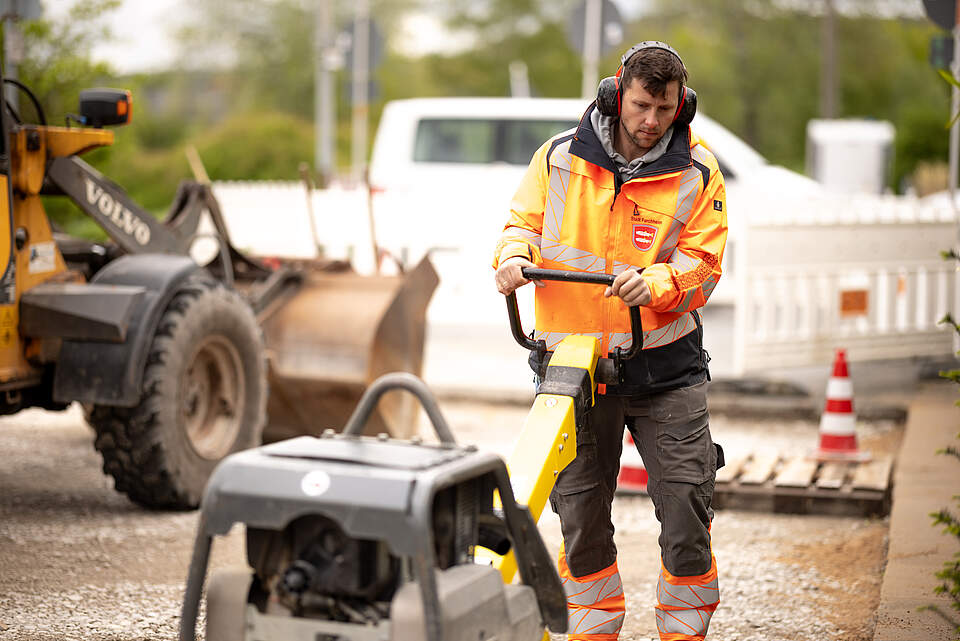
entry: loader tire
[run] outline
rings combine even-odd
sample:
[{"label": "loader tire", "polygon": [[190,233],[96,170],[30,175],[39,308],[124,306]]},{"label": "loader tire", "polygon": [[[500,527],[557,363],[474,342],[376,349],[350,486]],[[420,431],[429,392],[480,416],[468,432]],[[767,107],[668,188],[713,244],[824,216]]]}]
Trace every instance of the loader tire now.
[{"label": "loader tire", "polygon": [[198,506],[207,481],[217,463],[228,454],[259,445],[266,418],[267,382],[261,331],[250,307],[235,293],[207,275],[192,276],[173,297],[162,316],[148,352],[139,405],[129,408],[95,405],[88,415],[96,434],[95,447],[102,455],[104,472],[114,477],[116,489],[144,507],[163,509],[191,509]]}]

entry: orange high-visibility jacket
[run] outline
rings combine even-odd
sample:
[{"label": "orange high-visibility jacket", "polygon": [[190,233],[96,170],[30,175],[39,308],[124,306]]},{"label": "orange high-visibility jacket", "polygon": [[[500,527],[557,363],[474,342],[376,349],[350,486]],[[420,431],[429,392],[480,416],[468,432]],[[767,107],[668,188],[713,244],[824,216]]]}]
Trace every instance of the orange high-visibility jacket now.
[{"label": "orange high-visibility jacket", "polygon": [[[718,282],[727,232],[725,188],[716,158],[687,126],[677,127],[665,153],[625,184],[594,132],[590,120],[591,105],[577,129],[555,136],[537,150],[511,204],[511,215],[495,251],[494,268],[509,257],[522,256],[545,268],[619,274],[628,268],[641,269],[653,300],[641,311],[644,333],[642,356],[658,361],[677,360],[666,353],[679,350],[690,366],[674,362],[672,367],[700,367],[706,379],[706,359],[702,356],[699,308],[704,305]],[[603,298],[604,287],[550,281],[536,292],[536,339],[544,339],[551,350],[569,333],[601,335],[603,353],[632,344],[627,308],[618,297]],[[633,376],[635,385],[654,387],[675,374],[650,372],[645,366],[643,376]],[[659,348],[674,344],[685,337],[690,345],[660,352]]]}]

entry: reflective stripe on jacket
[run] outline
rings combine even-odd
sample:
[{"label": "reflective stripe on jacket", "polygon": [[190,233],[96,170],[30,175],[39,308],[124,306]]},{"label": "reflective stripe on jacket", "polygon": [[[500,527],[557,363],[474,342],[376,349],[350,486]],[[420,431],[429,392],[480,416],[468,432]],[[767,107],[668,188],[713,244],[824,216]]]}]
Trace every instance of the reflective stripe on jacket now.
[{"label": "reflective stripe on jacket", "polygon": [[[511,215],[495,251],[494,268],[509,257],[522,256],[545,268],[618,274],[627,269],[642,269],[653,299],[642,311],[645,351],[669,345],[686,336],[697,343],[684,351],[699,355],[683,367],[705,367],[700,355],[700,322],[695,310],[706,302],[721,276],[721,262],[727,234],[725,187],[715,157],[687,127],[676,131],[664,155],[623,184],[615,165],[603,149],[590,123],[590,107],[576,130],[555,136],[537,150],[511,204]],[[631,343],[628,311],[619,298],[603,298],[604,287],[550,281],[536,292],[536,330],[552,347],[568,333],[600,333],[603,353]],[[639,371],[626,383],[649,388],[676,374],[659,374],[635,363],[627,368]]]}]

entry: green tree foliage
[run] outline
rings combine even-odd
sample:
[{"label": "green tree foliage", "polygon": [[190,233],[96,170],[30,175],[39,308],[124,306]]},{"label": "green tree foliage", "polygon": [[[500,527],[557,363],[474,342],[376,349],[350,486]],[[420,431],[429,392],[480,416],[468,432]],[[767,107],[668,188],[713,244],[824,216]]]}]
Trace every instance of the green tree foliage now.
[{"label": "green tree foliage", "polygon": [[312,118],[313,92],[313,14],[303,3],[287,0],[266,3],[256,0],[237,0],[227,3],[214,0],[200,0],[192,5],[193,16],[180,33],[182,64],[196,66],[196,61],[207,61],[201,68],[225,67],[222,88],[229,95],[233,110],[274,110]]},{"label": "green tree foliage", "polygon": [[[84,159],[124,188],[137,203],[158,216],[168,209],[180,180],[192,178],[184,149],[188,143],[196,146],[212,179],[288,179],[296,176],[299,162],[312,157],[313,124],[296,114],[311,111],[311,102],[301,96],[312,95],[312,75],[292,101],[286,88],[274,95],[284,98],[287,109],[253,99],[243,102],[244,91],[256,93],[245,84],[237,85],[234,70],[171,71],[159,74],[140,74],[119,78],[104,64],[91,62],[87,54],[94,39],[110,36],[100,25],[105,14],[120,4],[119,0],[79,0],[62,21],[41,20],[23,24],[27,56],[20,66],[20,78],[37,93],[50,124],[62,123],[66,113],[76,112],[80,89],[107,84],[131,89],[134,97],[133,124],[115,129],[115,144],[87,153]],[[45,206],[53,222],[70,233],[93,238],[105,238],[102,230],[65,197],[45,197]],[[25,121],[36,122],[36,116],[23,107]],[[267,84],[266,71],[257,81],[261,87]],[[278,64],[284,67],[304,67],[283,62]],[[284,13],[277,20],[281,22],[290,16]],[[288,78],[288,88],[298,84]]]},{"label": "green tree foliage", "polygon": [[776,10],[766,1],[764,11],[746,11],[742,5],[713,0],[707,0],[699,11],[692,11],[692,21],[679,13],[680,7],[673,5],[659,19],[665,32],[664,38],[673,43],[683,54],[691,76],[690,83],[699,93],[701,110],[729,128],[773,161],[796,168],[801,168],[806,121],[817,114],[817,63],[814,57],[794,55],[796,51],[816,51],[816,24],[813,19]]},{"label": "green tree foliage", "polygon": [[[789,8],[774,0],[653,0],[645,13],[626,26],[624,48],[633,41],[656,38],[669,41],[683,53],[704,112],[726,125],[772,161],[803,170],[807,120],[818,117],[821,38],[819,15]],[[526,63],[534,96],[577,96],[580,90],[581,62],[567,41],[566,22],[576,0],[455,0],[439,5],[416,0],[394,3],[373,1],[373,14],[387,40],[387,54],[374,74],[380,88],[370,107],[371,127],[375,125],[384,101],[415,96],[466,95],[509,95],[509,63],[518,59]],[[861,117],[892,120],[897,130],[893,185],[899,187],[919,161],[944,158],[946,141],[939,123],[947,105],[947,93],[927,61],[928,40],[937,30],[929,21],[885,20],[866,14],[854,17],[837,16],[837,67],[840,117]],[[273,109],[312,119],[312,3],[284,0],[267,3],[243,0],[227,5],[216,0],[197,0],[190,28],[184,31],[184,51],[192,60],[231,61],[236,64],[220,81],[232,110]],[[398,49],[402,16],[413,9],[440,15],[465,45],[459,52],[411,58]],[[343,133],[349,133],[350,107],[341,77],[338,88],[341,163],[350,156]],[[601,61],[601,72],[613,73],[622,51],[613,51]],[[353,7],[340,2],[339,26],[344,30]]]},{"label": "green tree foliage", "polygon": [[[506,38],[483,48],[450,55],[431,54],[415,61],[408,58],[389,58],[378,76],[383,79],[384,95],[398,98],[418,96],[509,96],[510,92],[509,63],[520,60],[526,64],[532,94],[541,97],[570,97],[578,94],[580,85],[580,63],[577,55],[568,48],[560,24],[544,23],[534,32],[515,39]],[[419,93],[410,93],[409,76],[400,70],[413,67],[421,69]]]},{"label": "green tree foliage", "polygon": [[[725,0],[658,0],[655,11],[631,29],[631,40],[659,38],[669,41],[682,52],[704,112],[721,122],[774,162],[802,171],[807,121],[818,116],[821,42],[819,16],[787,9],[773,0],[758,0],[748,3]],[[897,129],[897,160],[893,180],[897,186],[921,159],[944,158],[946,141],[940,124],[948,103],[945,90],[927,60],[928,42],[937,29],[927,21],[889,20],[863,15],[856,17],[837,16],[838,116],[891,120]]]},{"label": "green tree foliage", "polygon": [[[217,96],[231,113],[276,111],[312,121],[314,113],[315,3],[296,0],[276,0],[268,3],[257,0],[237,0],[228,4],[217,0],[196,0],[179,35],[183,68],[209,71],[216,68]],[[371,76],[381,84],[379,95],[372,96],[368,115],[371,128],[375,126],[385,100],[395,95],[382,89],[383,85],[417,86],[415,82],[409,85],[411,78],[425,79],[430,74],[408,59],[389,54],[391,41],[400,31],[400,23],[406,12],[420,4],[419,0],[371,0],[371,15],[379,30],[386,38],[385,62]],[[346,90],[350,70],[340,69],[335,80],[337,120],[336,150],[341,166],[349,162],[351,108]],[[347,34],[353,17],[353,4],[335,2],[333,33]],[[311,148],[300,160],[311,160],[314,154]],[[430,90],[424,85],[424,95],[430,95]],[[201,115],[201,119],[212,117],[210,113]],[[217,119],[227,116],[222,112]]]},{"label": "green tree foliage", "polygon": [[[193,143],[215,179],[294,179],[299,162],[313,158],[314,3],[303,0],[194,0],[181,18],[180,57],[176,70],[116,78],[107,65],[92,62],[87,54],[96,39],[109,37],[100,21],[121,0],[78,0],[69,16],[59,21],[44,20],[23,24],[28,58],[20,66],[21,78],[34,88],[54,125],[76,108],[78,90],[95,85],[123,86],[134,91],[134,123],[118,130],[115,146],[89,153],[88,160],[127,189],[134,199],[158,214],[166,210],[180,179],[191,177],[183,149]],[[643,14],[625,26],[624,48],[640,39],[665,39],[682,52],[704,112],[730,128],[774,162],[802,170],[807,120],[818,116],[821,37],[818,15],[786,9],[778,0],[650,0]],[[466,95],[508,96],[510,62],[526,62],[533,95],[549,97],[579,96],[582,72],[579,55],[568,45],[566,22],[577,0],[451,0],[442,4],[417,0],[371,0],[371,14],[386,39],[385,56],[373,74],[378,86],[368,111],[372,131],[387,100],[421,96]],[[920,161],[945,159],[948,89],[927,62],[928,42],[937,29],[926,21],[886,20],[866,15],[837,18],[839,116],[886,119],[895,123],[897,134],[893,183],[898,187]],[[401,39],[417,36],[400,28],[411,10],[440,16],[464,44],[457,52],[414,57],[403,50]],[[337,149],[341,167],[349,160],[351,104],[345,91],[348,70],[341,70],[337,79]],[[334,31],[345,32],[353,16],[353,3],[337,2]],[[601,75],[614,73],[622,50],[608,52],[601,61]],[[57,220],[66,220],[66,205],[50,205]]]},{"label": "green tree foliage", "polygon": [[921,160],[947,158],[947,140],[943,125],[949,106],[949,90],[937,77],[937,72],[928,62],[929,41],[938,31],[929,21],[883,20],[876,18],[841,19],[838,26],[841,117],[859,117],[889,120],[896,126],[896,135],[892,187],[899,189]]},{"label": "green tree foliage", "polygon": [[580,56],[570,48],[565,30],[568,16],[576,3],[571,0],[544,2],[540,0],[453,0],[445,4],[446,24],[452,29],[471,35],[477,45],[464,52],[453,56],[433,56],[425,62],[437,73],[439,88],[452,87],[454,93],[445,95],[509,96],[509,64],[515,60],[526,63],[532,94],[544,97],[568,97],[580,94]]},{"label": "green tree foliage", "polygon": [[[942,582],[933,588],[935,593],[948,596],[952,610],[960,611],[960,553],[956,553],[952,560],[944,562],[943,570],[938,571],[935,575]],[[934,526],[943,526],[944,533],[960,541],[960,519],[947,509],[943,509],[938,512],[931,514]],[[960,449],[949,447],[938,452],[952,456],[960,460]],[[960,636],[960,623],[943,614],[954,626],[954,631]],[[960,507],[960,496],[954,496],[955,503]]]},{"label": "green tree foliage", "polygon": [[[228,3],[217,0],[195,0],[188,23],[180,31],[179,38],[184,68],[197,67],[197,61],[207,61],[199,68],[224,67],[226,72],[222,88],[229,96],[235,110],[275,110],[312,119],[314,94],[314,51],[315,3],[296,0],[276,0],[272,2],[257,0],[238,0]],[[404,13],[419,4],[414,0],[372,0],[371,14],[380,32],[388,36],[397,32]],[[334,33],[347,33],[352,16],[352,3],[334,3],[340,13],[334,16]],[[341,78],[338,88],[341,113],[349,112]]]},{"label": "green tree foliage", "polygon": [[212,180],[261,180],[282,178],[291,179],[296,178],[299,163],[313,156],[313,124],[295,116],[273,112],[245,114],[229,119],[213,130],[196,139],[198,150]]},{"label": "green tree foliage", "polygon": [[[94,85],[111,74],[109,64],[93,62],[88,53],[96,41],[110,37],[110,31],[102,25],[101,18],[120,5],[122,0],[77,0],[64,18],[54,21],[47,18],[21,23],[26,57],[19,65],[18,72],[19,79],[29,86],[43,106],[50,124],[62,123],[66,113],[75,111],[80,90]],[[31,119],[25,109],[24,118]],[[25,105],[28,101],[21,99],[20,104]]]},{"label": "green tree foliage", "polygon": [[[18,79],[29,87],[40,103],[49,125],[63,124],[67,113],[76,112],[80,90],[100,84],[112,73],[108,64],[93,62],[88,53],[96,40],[110,37],[109,30],[102,25],[101,18],[120,5],[120,0],[77,0],[63,18],[55,21],[45,17],[38,20],[19,23],[23,35],[25,56],[18,66]],[[44,204],[54,222],[64,228],[87,236],[102,237],[101,233],[93,223],[85,220],[75,207],[62,198],[44,198]],[[19,93],[19,114],[24,122],[35,123],[40,119],[25,94]]]}]

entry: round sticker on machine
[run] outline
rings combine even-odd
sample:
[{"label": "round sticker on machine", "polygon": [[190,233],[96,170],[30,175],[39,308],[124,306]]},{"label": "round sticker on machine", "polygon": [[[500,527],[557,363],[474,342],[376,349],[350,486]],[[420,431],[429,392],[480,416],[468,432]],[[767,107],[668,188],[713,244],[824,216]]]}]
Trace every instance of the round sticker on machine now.
[{"label": "round sticker on machine", "polygon": [[304,476],[301,481],[301,488],[304,493],[309,496],[318,496],[326,492],[329,487],[331,482],[328,474],[322,471],[311,471]]}]

